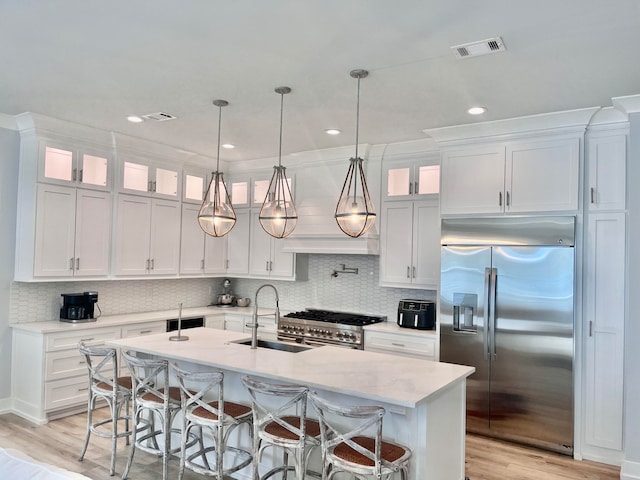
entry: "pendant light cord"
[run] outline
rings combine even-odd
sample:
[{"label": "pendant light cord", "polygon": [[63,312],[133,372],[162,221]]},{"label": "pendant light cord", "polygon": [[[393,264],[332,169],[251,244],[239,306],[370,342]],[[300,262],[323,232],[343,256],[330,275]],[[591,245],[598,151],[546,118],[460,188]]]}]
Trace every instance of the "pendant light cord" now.
[{"label": "pendant light cord", "polygon": [[359,107],[360,85],[360,77],[358,77],[357,80],[357,96],[356,119],[356,136],[355,143],[356,141],[355,150],[355,156],[357,162],[358,157],[358,153],[359,131]]},{"label": "pendant light cord", "polygon": [[222,106],[219,106],[218,130],[217,143],[217,155],[216,172],[220,171],[219,170],[220,147],[221,135],[221,118]]},{"label": "pendant light cord", "polygon": [[281,165],[282,148],[283,126],[283,106],[284,92],[281,93],[281,101],[280,122],[280,126],[279,147],[279,164],[278,162],[279,168]]}]

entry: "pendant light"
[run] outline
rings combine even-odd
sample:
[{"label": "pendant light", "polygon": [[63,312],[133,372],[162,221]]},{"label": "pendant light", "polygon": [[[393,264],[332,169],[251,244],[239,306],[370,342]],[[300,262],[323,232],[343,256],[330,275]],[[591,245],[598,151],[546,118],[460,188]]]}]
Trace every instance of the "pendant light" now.
[{"label": "pendant light", "polygon": [[219,108],[218,124],[217,155],[216,171],[212,173],[212,177],[204,197],[198,216],[199,225],[206,234],[215,237],[221,237],[229,233],[236,223],[236,215],[229,197],[228,192],[223,177],[223,173],[219,171],[220,144],[221,116],[222,107],[227,106],[228,102],[224,100],[216,100],[212,103]]},{"label": "pendant light", "polygon": [[274,167],[274,172],[269,184],[268,190],[259,214],[259,220],[262,227],[266,233],[275,238],[284,238],[290,235],[296,227],[298,217],[296,209],[286,176],[286,167],[281,165],[282,147],[283,109],[283,101],[284,95],[291,92],[291,88],[287,87],[278,87],[274,91],[281,95],[280,126],[280,137],[279,144],[278,165]]},{"label": "pendant light", "polygon": [[355,155],[350,160],[350,164],[335,212],[335,218],[341,230],[346,234],[354,238],[360,237],[370,230],[374,223],[376,215],[370,197],[363,168],[363,159],[358,156],[359,105],[360,87],[360,80],[368,76],[368,71],[359,69],[350,71],[350,76],[358,80],[357,92]]}]

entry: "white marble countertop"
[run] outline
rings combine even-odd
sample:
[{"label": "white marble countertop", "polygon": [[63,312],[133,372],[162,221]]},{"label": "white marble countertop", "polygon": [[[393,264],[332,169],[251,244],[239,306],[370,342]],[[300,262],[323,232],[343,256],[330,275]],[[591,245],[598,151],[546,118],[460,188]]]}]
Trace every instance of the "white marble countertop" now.
[{"label": "white marble countertop", "polygon": [[363,329],[370,331],[377,331],[389,333],[393,333],[411,336],[437,338],[437,330],[420,330],[416,329],[399,327],[396,322],[390,321],[386,321],[364,326]]},{"label": "white marble countertop", "polygon": [[[69,331],[81,329],[91,329],[139,323],[176,319],[178,315],[178,309],[167,310],[104,316],[99,317],[96,321],[75,323],[63,322],[58,320],[41,322],[17,323],[10,325],[14,329],[44,334],[49,333]],[[253,307],[231,307],[223,308],[212,306],[204,306],[206,307],[182,308],[182,318],[206,317],[212,315],[236,314],[253,315]],[[259,307],[258,315],[269,315],[274,313],[275,309]]]},{"label": "white marble countertop", "polygon": [[129,349],[175,360],[190,362],[245,374],[254,374],[265,378],[306,384],[313,388],[345,394],[405,407],[414,408],[453,383],[463,380],[476,370],[472,367],[414,359],[408,364],[406,358],[397,356],[330,346],[323,346],[296,353],[260,348],[252,350],[247,346],[231,342],[249,338],[245,333],[203,328],[187,330],[189,341],[173,342],[167,338],[176,332],[107,341],[108,345]]}]

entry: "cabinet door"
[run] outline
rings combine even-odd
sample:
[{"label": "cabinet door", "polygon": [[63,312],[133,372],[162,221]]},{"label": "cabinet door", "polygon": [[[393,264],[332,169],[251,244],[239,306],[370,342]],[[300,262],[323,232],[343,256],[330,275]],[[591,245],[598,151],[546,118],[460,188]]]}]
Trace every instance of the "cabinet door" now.
[{"label": "cabinet door", "polygon": [[106,192],[77,189],[75,241],[75,276],[106,276],[109,272],[109,258],[111,243],[112,211],[112,195]]},{"label": "cabinet door", "polygon": [[627,137],[623,134],[600,137],[590,137],[588,148],[588,207],[589,211],[610,210],[624,210],[626,206],[626,149]]},{"label": "cabinet door", "polygon": [[284,252],[283,249],[286,245],[284,239],[271,239],[271,264],[270,277],[286,278],[290,279],[294,277],[295,271],[295,254]]},{"label": "cabinet door", "polygon": [[68,277],[73,276],[74,262],[76,188],[42,184],[38,184],[37,189],[36,222],[36,234],[34,268],[34,277]]},{"label": "cabinet door", "polygon": [[180,219],[181,215],[180,204],[177,202],[153,199],[152,203],[151,222],[150,249],[150,265],[149,270],[151,274],[158,275],[168,275],[177,274],[179,270],[180,254]]},{"label": "cabinet door", "polygon": [[61,143],[44,140],[38,141],[38,181],[42,182],[53,183],[64,185],[70,185],[76,182],[78,174],[76,164],[77,151],[72,146]]},{"label": "cabinet door", "polygon": [[204,269],[205,234],[200,227],[197,218],[200,207],[199,205],[183,204],[182,207],[181,230],[180,255],[180,274],[202,274]]},{"label": "cabinet door", "polygon": [[228,184],[225,178],[225,183],[234,208],[240,208],[249,207],[251,203],[250,187],[251,183],[249,178],[245,177],[240,177],[236,178],[233,178]]},{"label": "cabinet door", "polygon": [[441,252],[440,243],[440,218],[438,204],[435,202],[416,202],[413,207],[413,244],[412,283],[416,286],[421,286],[425,288],[436,288],[439,282],[440,272],[440,256]]},{"label": "cabinet door", "polygon": [[259,222],[259,211],[254,211],[251,215],[250,258],[249,274],[259,276],[269,276],[272,268],[273,260],[271,257],[271,242],[272,238],[263,230]]},{"label": "cabinet door", "polygon": [[442,155],[440,200],[442,215],[453,214],[498,213],[504,210],[505,147],[500,145],[460,151],[445,151]]},{"label": "cabinet door", "polygon": [[119,275],[146,275],[148,270],[151,208],[151,200],[147,198],[120,194],[117,200],[117,219],[114,237],[115,257],[114,274]]},{"label": "cabinet door", "polygon": [[204,171],[193,169],[184,169],[182,176],[183,180],[182,185],[182,202],[191,203],[201,205],[203,200],[204,194],[208,185],[208,174]]},{"label": "cabinet door", "polygon": [[505,211],[509,212],[556,211],[577,210],[578,206],[579,164],[579,139],[574,139],[558,141],[542,141],[528,144],[508,145],[507,150],[505,197]]},{"label": "cabinet door", "polygon": [[439,195],[440,183],[440,161],[439,156],[432,155],[427,158],[423,158],[400,161],[389,161],[383,170],[383,182],[387,183],[383,187],[383,196],[384,200],[402,200],[423,198],[421,199],[431,198],[435,195]]},{"label": "cabinet door", "polygon": [[78,159],[78,185],[85,188],[109,191],[111,187],[112,168],[113,162],[111,154],[103,151],[80,149]]},{"label": "cabinet door", "polygon": [[413,160],[409,161],[401,161],[387,162],[390,163],[383,168],[383,196],[384,200],[396,200],[409,199],[413,193],[414,182],[413,177]]},{"label": "cabinet door", "polygon": [[121,167],[121,176],[122,180],[121,187],[121,191],[140,194],[148,194],[152,191],[151,174],[151,169],[149,165],[138,161],[124,160]]},{"label": "cabinet door", "polygon": [[250,212],[247,210],[236,211],[237,220],[235,226],[227,236],[227,274],[248,274],[249,270],[249,252]]},{"label": "cabinet door", "polygon": [[205,274],[221,274],[226,272],[227,256],[227,237],[213,237],[205,234]]},{"label": "cabinet door", "polygon": [[169,199],[178,200],[180,199],[180,187],[181,185],[179,181],[180,172],[174,168],[157,167],[154,169],[153,190],[153,195],[156,197],[164,197]]},{"label": "cabinet door", "polygon": [[623,378],[625,303],[625,248],[626,230],[624,212],[611,214],[592,214],[588,220],[587,253],[584,275],[586,288],[585,297],[586,342],[585,423],[585,439],[588,444],[615,450],[622,450],[623,408]]},{"label": "cabinet door", "polygon": [[413,201],[403,202],[384,202],[383,207],[381,224],[380,283],[405,284],[411,283],[412,267],[412,239]]}]

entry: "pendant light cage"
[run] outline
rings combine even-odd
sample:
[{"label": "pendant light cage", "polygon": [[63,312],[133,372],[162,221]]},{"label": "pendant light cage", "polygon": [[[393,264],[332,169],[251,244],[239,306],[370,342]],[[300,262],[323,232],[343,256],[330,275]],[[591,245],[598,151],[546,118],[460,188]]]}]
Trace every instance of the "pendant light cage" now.
[{"label": "pendant light cage", "polygon": [[198,214],[198,221],[201,228],[206,234],[215,237],[221,237],[229,233],[235,225],[236,221],[236,214],[230,199],[223,175],[219,168],[221,123],[221,115],[222,107],[227,106],[228,102],[224,100],[216,100],[212,103],[219,108],[218,129],[217,158],[216,171],[212,173],[211,180],[204,196],[203,202]]},{"label": "pendant light cage", "polygon": [[286,167],[281,165],[282,148],[283,102],[284,95],[291,92],[290,87],[279,87],[274,90],[281,95],[280,130],[280,135],[278,165],[274,166],[274,171],[261,209],[259,215],[259,221],[264,231],[269,235],[275,238],[285,238],[291,234],[296,226],[298,217],[290,187],[286,174]]},{"label": "pendant light cage", "polygon": [[340,229],[350,237],[357,238],[367,233],[374,226],[376,215],[369,193],[363,167],[363,159],[358,156],[359,112],[360,80],[368,75],[367,70],[352,70],[349,75],[358,80],[357,95],[355,156],[350,159],[350,164],[336,208],[335,218]]}]

